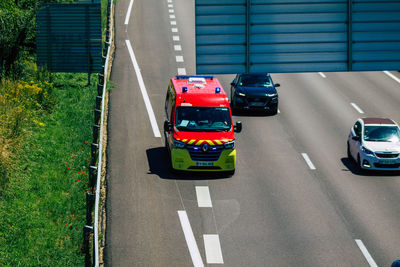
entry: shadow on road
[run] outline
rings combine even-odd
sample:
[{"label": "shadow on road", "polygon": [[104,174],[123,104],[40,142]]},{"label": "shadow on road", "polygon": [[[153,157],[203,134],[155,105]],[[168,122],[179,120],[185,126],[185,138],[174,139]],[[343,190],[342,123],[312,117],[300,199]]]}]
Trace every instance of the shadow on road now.
[{"label": "shadow on road", "polygon": [[348,169],[343,169],[343,171],[349,171],[356,175],[373,177],[380,176],[393,177],[398,176],[400,175],[400,171],[389,171],[369,170],[360,170],[356,164],[356,162],[346,157],[341,158],[341,160],[342,164]]},{"label": "shadow on road", "polygon": [[150,170],[149,169],[149,173],[157,175],[162,179],[181,180],[208,180],[228,178],[231,176],[225,173],[219,172],[184,172],[178,171],[180,172],[173,171],[170,167],[170,160],[165,147],[157,147],[155,148],[147,149],[146,152]]}]

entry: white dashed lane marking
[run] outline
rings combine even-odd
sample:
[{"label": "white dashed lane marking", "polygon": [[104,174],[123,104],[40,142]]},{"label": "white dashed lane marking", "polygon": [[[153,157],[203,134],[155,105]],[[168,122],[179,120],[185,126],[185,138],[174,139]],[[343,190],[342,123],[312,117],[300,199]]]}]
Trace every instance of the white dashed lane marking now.
[{"label": "white dashed lane marking", "polygon": [[186,69],[184,68],[178,68],[177,71],[178,75],[186,75]]},{"label": "white dashed lane marking", "polygon": [[309,157],[306,153],[301,153],[304,159],[311,170],[315,170],[316,169],[312,162],[311,161]]},{"label": "white dashed lane marking", "polygon": [[397,82],[400,83],[400,79],[398,78],[388,71],[384,71],[384,73],[393,79]]},{"label": "white dashed lane marking", "polygon": [[363,254],[367,261],[371,267],[377,267],[377,265],[370,254],[365,246],[362,241],[363,240],[357,239],[355,241]]},{"label": "white dashed lane marking", "polygon": [[197,197],[198,207],[212,207],[212,203],[208,186],[196,186],[195,188]]},{"label": "white dashed lane marking", "polygon": [[184,62],[183,56],[176,56],[176,62]]},{"label": "white dashed lane marking", "polygon": [[365,111],[361,110],[362,109],[358,107],[355,103],[351,103],[351,104],[353,107],[353,108],[357,110],[357,112],[361,113],[359,114],[364,114],[364,112]]},{"label": "white dashed lane marking", "polygon": [[223,260],[220,242],[219,237],[219,235],[215,234],[206,234],[208,235],[203,235],[204,240],[204,244],[206,256],[207,263],[210,264],[224,264]]},{"label": "white dashed lane marking", "polygon": [[174,33],[178,32],[178,28],[173,28],[170,30]]}]

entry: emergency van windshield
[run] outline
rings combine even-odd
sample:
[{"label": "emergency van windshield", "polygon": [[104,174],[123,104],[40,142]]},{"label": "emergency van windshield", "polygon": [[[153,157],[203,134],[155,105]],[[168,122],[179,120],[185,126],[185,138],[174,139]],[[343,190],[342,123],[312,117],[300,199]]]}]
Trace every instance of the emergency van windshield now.
[{"label": "emergency van windshield", "polygon": [[231,119],[229,109],[225,107],[187,107],[179,106],[176,110],[176,114],[175,125],[178,130],[183,131],[196,131],[200,132],[209,131],[230,131],[231,127]]}]

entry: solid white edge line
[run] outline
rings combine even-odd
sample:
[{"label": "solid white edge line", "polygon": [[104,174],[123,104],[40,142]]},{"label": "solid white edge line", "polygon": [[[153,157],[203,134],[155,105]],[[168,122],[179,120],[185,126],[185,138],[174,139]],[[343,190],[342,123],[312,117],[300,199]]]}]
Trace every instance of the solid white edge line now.
[{"label": "solid white edge line", "polygon": [[129,19],[130,17],[131,11],[133,4],[134,0],[131,0],[130,4],[129,5],[125,20],[124,24],[127,25],[129,23]]},{"label": "solid white edge line", "polygon": [[320,76],[323,76],[321,77],[326,78],[326,74],[325,76],[323,72],[318,72]]},{"label": "solid white edge line", "polygon": [[208,264],[224,264],[223,259],[219,236],[218,234],[205,234],[204,236],[203,234],[204,243],[206,258]]},{"label": "solid white edge line", "polygon": [[177,211],[178,213],[182,228],[189,251],[192,259],[193,265],[196,267],[204,266],[198,247],[191,227],[190,224],[187,214],[185,210],[181,210],[183,211]]},{"label": "solid white edge line", "polygon": [[309,157],[306,153],[301,153],[304,159],[308,165],[311,170],[315,170],[316,169],[312,162],[311,161]]},{"label": "solid white edge line", "polygon": [[143,79],[141,74],[140,69],[135,57],[131,44],[129,40],[126,40],[126,44],[135,70],[138,81],[146,107],[149,117],[153,131],[155,137],[161,137],[161,136],[156,120],[150,101],[147,92]]},{"label": "solid white edge line", "polygon": [[357,239],[355,239],[355,241],[357,244],[359,248],[368,262],[371,267],[377,267],[377,265],[370,254],[365,246],[362,241],[363,240]]},{"label": "solid white edge line", "polygon": [[350,103],[353,107],[355,109],[361,114],[364,114],[364,111],[360,108],[354,103]]},{"label": "solid white edge line", "polygon": [[400,79],[395,76],[388,71],[383,71],[384,73],[393,79],[397,82],[400,83]]},{"label": "solid white edge line", "polygon": [[198,207],[212,207],[212,203],[208,186],[195,186],[196,193],[198,205]]}]

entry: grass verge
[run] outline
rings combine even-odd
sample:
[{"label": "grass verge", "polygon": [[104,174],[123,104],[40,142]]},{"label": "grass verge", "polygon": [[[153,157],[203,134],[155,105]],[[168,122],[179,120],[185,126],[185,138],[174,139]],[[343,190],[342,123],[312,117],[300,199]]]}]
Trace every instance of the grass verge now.
[{"label": "grass verge", "polygon": [[41,111],[30,114],[27,121],[21,128],[21,145],[10,154],[7,166],[8,181],[0,197],[0,266],[82,266],[84,262],[84,256],[81,252],[82,240],[82,229],[85,223],[85,193],[88,188],[88,168],[90,157],[90,145],[92,138],[94,99],[97,94],[95,76],[92,74],[92,86],[87,86],[87,74],[55,74],[52,92],[54,103],[50,111]]}]

